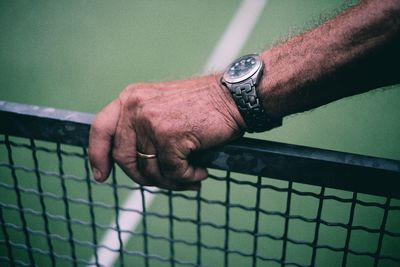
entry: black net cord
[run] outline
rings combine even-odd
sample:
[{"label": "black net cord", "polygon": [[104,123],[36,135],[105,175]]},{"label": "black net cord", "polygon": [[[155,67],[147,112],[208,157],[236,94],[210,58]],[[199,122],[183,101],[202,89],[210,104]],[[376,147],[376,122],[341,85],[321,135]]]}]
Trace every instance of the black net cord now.
[{"label": "black net cord", "polygon": [[113,193],[115,208],[115,219],[116,229],[118,234],[119,248],[119,254],[120,266],[124,266],[125,263],[124,258],[123,244],[119,222],[119,208],[120,210],[118,193],[117,186],[116,171],[115,164],[112,168],[111,172],[112,180],[112,185]]},{"label": "black net cord", "polygon": [[93,202],[92,187],[90,173],[89,169],[88,156],[86,148],[82,148],[84,157],[85,181],[86,180],[88,195],[89,206],[90,218],[92,233],[93,249],[95,260],[95,265],[99,267],[99,264],[97,252],[98,241],[97,240],[97,231],[94,208],[92,204]]},{"label": "black net cord", "polygon": [[35,143],[33,139],[30,139],[30,143],[34,165],[34,170],[37,182],[37,186],[39,194],[39,198],[41,209],[42,216],[44,224],[44,227],[46,235],[46,240],[49,251],[51,263],[51,267],[56,265],[56,260],[55,258],[53,245],[51,239],[49,225],[48,217],[47,216],[46,207],[43,195],[42,177],[39,171],[39,164],[36,151],[36,147]]},{"label": "black net cord", "polygon": [[342,261],[342,266],[346,266],[347,262],[347,259],[349,250],[349,246],[351,237],[351,232],[352,234],[351,228],[353,224],[355,208],[356,207],[357,193],[355,192],[353,192],[352,200],[351,205],[349,218],[347,231],[346,235],[346,239],[345,243],[343,256]]},{"label": "black net cord", "polygon": [[142,215],[143,235],[143,240],[144,256],[145,254],[144,261],[145,267],[149,267],[149,259],[148,254],[149,256],[148,239],[147,220],[146,206],[146,202],[145,197],[144,190],[143,186],[140,186],[141,197],[142,201],[142,211],[143,211]]},{"label": "black net cord", "polygon": [[229,251],[228,253],[229,247],[229,236],[230,208],[230,183],[231,175],[229,171],[227,171],[226,176],[226,192],[225,197],[226,195],[225,202],[225,230],[224,249],[224,265],[225,267],[229,266]]},{"label": "black net cord", "polygon": [[284,228],[282,249],[281,260],[281,266],[284,267],[285,265],[287,245],[287,240],[289,224],[289,218],[291,206],[292,188],[292,182],[291,180],[288,184],[287,199],[286,204],[285,219]]},{"label": "black net cord", "polygon": [[259,223],[259,214],[261,194],[261,185],[262,177],[258,175],[257,182],[256,202],[255,207],[255,220],[253,232],[253,237],[254,235],[253,241],[253,245],[252,262],[252,266],[255,267],[257,264],[257,259],[258,243]]},{"label": "black net cord", "polygon": [[27,222],[23,211],[23,207],[21,193],[19,189],[18,179],[14,166],[14,161],[13,159],[11,146],[8,135],[6,135],[5,138],[5,143],[7,150],[9,165],[12,166],[11,171],[11,173],[14,185],[14,189],[16,193],[18,209],[19,209],[19,213],[25,238],[25,242],[29,259],[32,266],[35,266],[35,262],[33,254],[31,242],[29,233],[27,227]]},{"label": "black net cord", "polygon": [[76,251],[73,233],[71,222],[70,210],[69,209],[68,194],[65,179],[66,179],[64,174],[63,160],[60,143],[57,143],[56,151],[57,155],[58,161],[59,176],[60,178],[62,190],[62,194],[65,210],[65,216],[67,224],[68,240],[70,245],[72,261],[73,266],[77,266],[77,260]]},{"label": "black net cord", "polygon": [[389,196],[386,200],[384,208],[384,212],[381,225],[380,228],[379,238],[377,248],[375,253],[374,266],[375,267],[377,267],[379,263],[381,251],[383,240],[385,233],[386,226],[388,214],[390,206],[391,199]]},{"label": "black net cord", "polygon": [[6,224],[3,213],[3,208],[1,204],[0,206],[0,221],[5,243],[5,245],[7,249],[8,258],[11,263],[12,263],[15,261],[13,256],[11,244],[10,246],[10,239],[7,231]]},{"label": "black net cord", "polygon": [[312,242],[312,251],[311,262],[311,266],[315,266],[315,262],[317,253],[317,249],[319,234],[320,225],[321,221],[321,216],[323,207],[323,203],[325,191],[325,187],[321,187],[320,193],[319,196],[318,210],[317,211],[316,222],[314,234],[314,238]]},{"label": "black net cord", "polygon": [[197,237],[197,244],[196,249],[197,247],[197,254],[196,263],[199,267],[202,263],[201,259],[202,257],[202,253],[201,246],[202,242],[201,229],[201,223],[200,225],[201,219],[201,190],[198,190],[196,195],[197,213],[196,217],[197,223],[196,227]]},{"label": "black net cord", "polygon": [[171,267],[174,267],[175,265],[175,257],[174,238],[174,231],[173,212],[173,195],[171,190],[169,190],[168,193],[168,197],[169,217],[169,239],[170,257],[170,261]]}]

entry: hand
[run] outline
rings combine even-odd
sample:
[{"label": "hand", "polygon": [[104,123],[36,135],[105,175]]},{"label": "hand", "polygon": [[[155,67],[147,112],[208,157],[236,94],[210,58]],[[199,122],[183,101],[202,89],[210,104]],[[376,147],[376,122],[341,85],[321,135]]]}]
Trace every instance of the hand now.
[{"label": "hand", "polygon": [[[227,89],[220,86],[217,76],[206,76],[192,80],[162,83],[136,84],[130,85],[122,92],[118,98],[109,104],[96,115],[91,127],[89,143],[89,157],[95,179],[100,182],[105,181],[110,172],[113,159],[128,176],[141,185],[149,185],[174,190],[199,190],[202,181],[207,177],[207,169],[193,165],[187,160],[190,153],[217,145],[238,138],[243,134],[244,123]],[[147,154],[155,154],[156,158],[145,159],[138,156],[137,151]]]}]

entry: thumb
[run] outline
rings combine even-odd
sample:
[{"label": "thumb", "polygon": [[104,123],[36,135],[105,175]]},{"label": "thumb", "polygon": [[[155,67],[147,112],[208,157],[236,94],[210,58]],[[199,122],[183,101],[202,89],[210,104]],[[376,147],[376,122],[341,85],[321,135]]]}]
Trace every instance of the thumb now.
[{"label": "thumb", "polygon": [[110,156],[110,152],[112,148],[112,144],[119,117],[120,109],[120,103],[118,99],[116,99],[101,110],[95,117],[92,123],[89,136],[89,159],[92,169],[93,174],[96,181],[101,182],[105,181],[109,175],[111,170],[112,161]]}]

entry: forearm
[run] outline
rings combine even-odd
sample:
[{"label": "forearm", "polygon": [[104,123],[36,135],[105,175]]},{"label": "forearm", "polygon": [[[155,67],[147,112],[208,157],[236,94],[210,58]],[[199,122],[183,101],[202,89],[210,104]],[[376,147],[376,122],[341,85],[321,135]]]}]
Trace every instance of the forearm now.
[{"label": "forearm", "polygon": [[323,24],[315,29],[292,38],[286,42],[266,51],[261,55],[266,66],[259,90],[264,105],[269,115],[278,118],[291,114],[304,111],[323,105],[341,98],[399,82],[400,76],[398,65],[400,61],[400,1],[365,1]]}]

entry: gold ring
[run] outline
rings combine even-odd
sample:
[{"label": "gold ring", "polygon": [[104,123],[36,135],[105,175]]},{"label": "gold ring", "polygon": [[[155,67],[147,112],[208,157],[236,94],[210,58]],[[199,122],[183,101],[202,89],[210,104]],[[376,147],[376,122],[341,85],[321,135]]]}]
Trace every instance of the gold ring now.
[{"label": "gold ring", "polygon": [[139,156],[141,158],[146,159],[150,159],[155,158],[158,156],[154,154],[148,154],[142,153],[138,151],[137,152],[137,156]]}]

